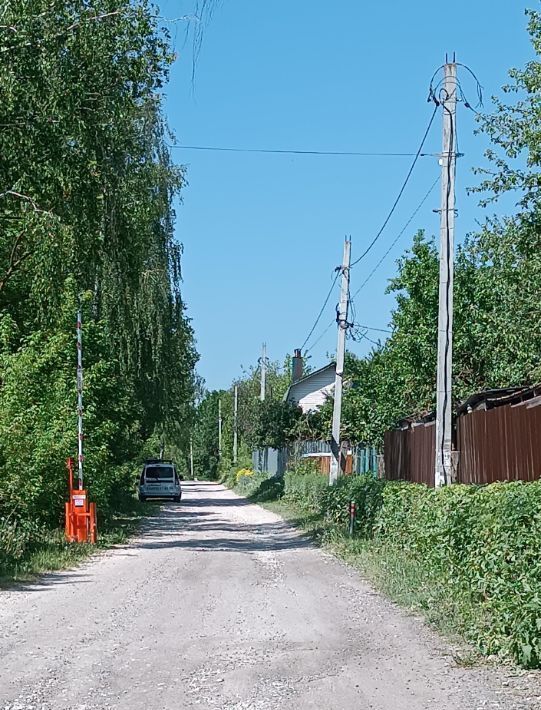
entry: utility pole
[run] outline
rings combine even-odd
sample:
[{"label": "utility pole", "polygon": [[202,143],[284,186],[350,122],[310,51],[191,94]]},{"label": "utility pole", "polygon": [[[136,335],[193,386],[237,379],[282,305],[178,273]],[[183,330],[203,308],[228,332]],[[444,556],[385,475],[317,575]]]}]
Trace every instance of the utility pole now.
[{"label": "utility pole", "polygon": [[234,385],[234,421],[233,444],[233,462],[236,466],[238,458],[238,385]]},{"label": "utility pole", "polygon": [[261,368],[261,378],[260,395],[260,399],[262,402],[265,401],[266,387],[266,343],[263,343],[262,347]]},{"label": "utility pole", "polygon": [[221,461],[222,455],[222,425],[221,402],[221,398],[218,401],[218,444],[219,458]]},{"label": "utility pole", "polygon": [[191,436],[190,438],[190,474],[192,481],[194,478],[194,467],[193,448],[193,441]]},{"label": "utility pole", "polygon": [[452,483],[452,363],[454,242],[456,150],[456,140],[457,66],[453,55],[453,62],[445,62],[443,85],[438,98],[443,108],[443,132],[442,153],[440,161],[442,173],[441,182],[440,248],[437,381],[435,478],[436,487]]},{"label": "utility pole", "polygon": [[342,396],[346,333],[348,325],[349,290],[350,268],[351,240],[346,238],[344,243],[343,260],[341,268],[342,276],[339,310],[337,318],[338,328],[338,335],[336,359],[336,366],[332,428],[331,450],[332,454],[329,478],[329,485],[333,485],[337,482],[340,470],[341,448],[340,436]]}]

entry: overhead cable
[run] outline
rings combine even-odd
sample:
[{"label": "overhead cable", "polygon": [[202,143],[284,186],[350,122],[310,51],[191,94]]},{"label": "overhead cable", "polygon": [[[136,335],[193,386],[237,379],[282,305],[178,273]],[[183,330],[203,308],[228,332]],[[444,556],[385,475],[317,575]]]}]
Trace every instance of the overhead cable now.
[{"label": "overhead cable", "polygon": [[[355,151],[334,151],[291,149],[251,148],[247,148],[223,146],[211,146],[193,145],[169,144],[170,148],[186,150],[220,152],[249,153],[299,155],[357,157],[407,157],[416,156],[416,153],[400,152],[377,152]],[[426,153],[417,155],[417,157],[426,157],[431,154]]]},{"label": "overhead cable", "polygon": [[[364,281],[351,298],[351,302],[366,285],[403,235],[430,195],[440,180],[440,176],[438,176],[420,202],[402,229],[393,241],[390,246],[377,263]],[[323,338],[329,330],[335,323],[334,318],[326,327],[306,352],[307,353],[311,352]],[[361,327],[371,330],[377,331],[378,329],[362,325]]]},{"label": "overhead cable", "polygon": [[392,206],[380,229],[362,254],[355,260],[351,264],[352,267],[359,263],[371,250],[380,237],[389,222],[397,207],[408,183],[415,167],[421,154],[433,123],[439,106],[436,104],[433,112],[418,149],[404,181]]},{"label": "overhead cable", "polygon": [[337,267],[335,275],[328,293],[312,327],[301,347],[301,351],[303,351],[319,322],[332,294],[334,287],[339,276],[341,272],[341,267]]},{"label": "overhead cable", "polygon": [[440,180],[440,176],[438,176],[420,202],[402,229],[395,238],[387,250],[379,260],[354,294],[353,299],[357,296],[359,292],[363,289],[384,261],[410,225]]}]

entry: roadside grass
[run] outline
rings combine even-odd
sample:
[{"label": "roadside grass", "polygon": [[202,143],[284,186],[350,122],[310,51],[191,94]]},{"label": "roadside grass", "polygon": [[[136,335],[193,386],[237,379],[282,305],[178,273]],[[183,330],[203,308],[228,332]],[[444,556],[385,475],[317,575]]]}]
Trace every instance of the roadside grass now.
[{"label": "roadside grass", "polygon": [[468,627],[467,620],[478,611],[473,604],[466,604],[464,600],[454,601],[443,587],[434,579],[428,579],[425,571],[419,563],[399,551],[373,540],[350,539],[344,534],[329,535],[327,546],[332,552],[357,569],[380,591],[390,600],[416,614],[420,615],[432,626],[452,640],[464,639],[467,635]]},{"label": "roadside grass", "polygon": [[141,502],[135,499],[130,500],[125,512],[112,515],[98,527],[98,541],[96,545],[72,543],[65,541],[63,528],[44,532],[39,542],[33,543],[23,556],[18,559],[4,561],[0,569],[0,589],[5,588],[17,583],[33,581],[39,574],[71,568],[98,552],[126,542],[139,528],[143,519],[154,512],[159,503]]}]

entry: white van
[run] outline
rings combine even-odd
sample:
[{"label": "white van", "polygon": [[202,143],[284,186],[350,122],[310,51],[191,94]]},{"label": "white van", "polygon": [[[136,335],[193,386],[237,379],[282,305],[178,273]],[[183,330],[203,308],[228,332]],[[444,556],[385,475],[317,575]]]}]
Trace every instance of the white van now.
[{"label": "white van", "polygon": [[140,478],[138,490],[139,500],[144,501],[151,498],[168,498],[176,502],[180,502],[182,494],[180,482],[183,478],[177,474],[176,467],[172,461],[158,460],[149,460],[145,462]]}]

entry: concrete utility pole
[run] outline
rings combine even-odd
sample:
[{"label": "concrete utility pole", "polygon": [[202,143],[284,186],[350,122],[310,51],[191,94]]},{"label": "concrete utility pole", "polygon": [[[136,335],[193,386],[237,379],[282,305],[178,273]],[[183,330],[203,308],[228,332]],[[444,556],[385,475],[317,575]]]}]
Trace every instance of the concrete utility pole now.
[{"label": "concrete utility pole", "polygon": [[193,447],[193,441],[191,436],[190,439],[190,472],[191,478],[193,481],[194,477],[194,468]]},{"label": "concrete utility pole", "polygon": [[452,482],[452,364],[454,240],[455,207],[456,139],[457,67],[454,56],[452,62],[447,62],[447,56],[444,68],[444,82],[438,98],[443,108],[443,138],[442,153],[440,162],[442,171],[441,184],[440,249],[437,380],[435,486],[441,486]]},{"label": "concrete utility pole", "polygon": [[233,462],[236,466],[238,458],[238,387],[239,386],[235,385],[234,390],[234,421],[233,444]]},{"label": "concrete utility pole", "polygon": [[218,401],[218,438],[219,456],[220,461],[222,457],[222,423],[221,402],[221,398]]},{"label": "concrete utility pole", "polygon": [[262,402],[265,401],[266,387],[266,343],[263,343],[262,347],[261,368],[261,378],[260,399]]},{"label": "concrete utility pole", "polygon": [[332,453],[329,477],[329,486],[337,482],[340,471],[340,461],[341,457],[340,440],[341,414],[346,333],[348,322],[349,288],[351,241],[346,238],[344,244],[343,260],[341,269],[342,273],[340,302],[337,320],[338,324],[338,335],[336,359],[336,371],[335,378],[331,449]]}]

